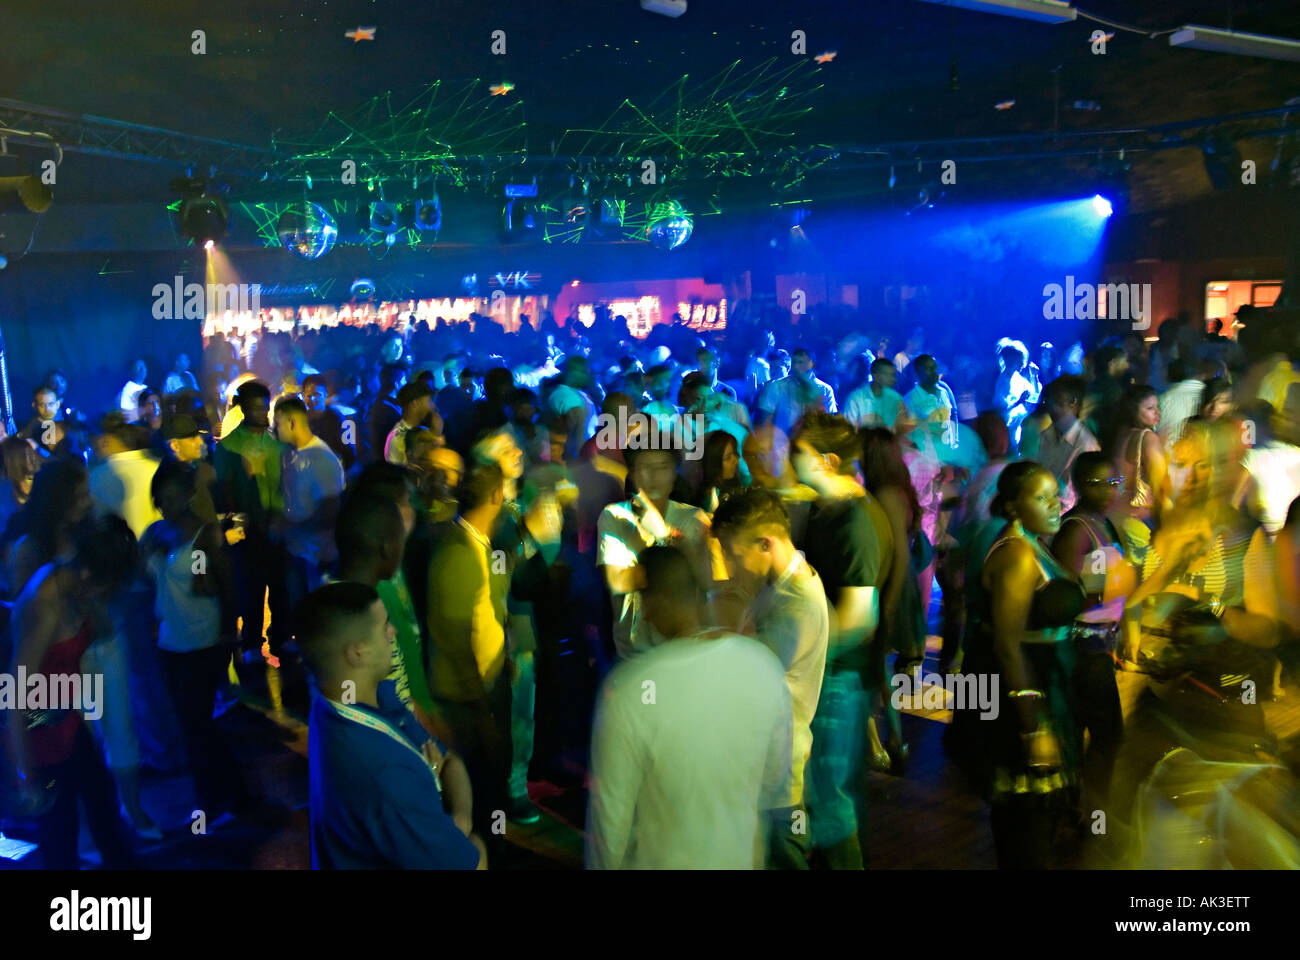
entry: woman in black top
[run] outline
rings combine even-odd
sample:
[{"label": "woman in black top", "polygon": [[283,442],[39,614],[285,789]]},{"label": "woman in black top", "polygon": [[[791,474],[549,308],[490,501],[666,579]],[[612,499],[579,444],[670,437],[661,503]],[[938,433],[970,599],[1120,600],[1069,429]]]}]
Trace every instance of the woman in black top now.
[{"label": "woman in black top", "polygon": [[[1087,728],[1090,740],[1084,773],[1084,788],[1091,794],[1084,809],[1104,809],[1114,762],[1123,731],[1121,703],[1115,677],[1119,656],[1131,661],[1136,658],[1137,622],[1124,619],[1125,598],[1136,585],[1136,571],[1124,556],[1121,535],[1107,514],[1124,479],[1115,475],[1106,456],[1098,452],[1081,453],[1073,466],[1072,477],[1079,501],[1064,519],[1051,547],[1065,569],[1077,575],[1087,594],[1087,609],[1074,621],[1069,641],[1074,645],[1075,664],[1073,690],[1079,732]],[[1125,643],[1125,629],[1132,643]]]},{"label": "woman in black top", "polygon": [[1058,482],[1048,470],[1030,460],[1010,464],[1001,474],[991,512],[1009,522],[978,570],[977,602],[971,607],[965,668],[977,677],[997,677],[997,716],[986,719],[973,709],[956,709],[952,729],[952,745],[993,804],[992,827],[1000,868],[1045,868],[1053,861],[1052,839],[1067,807],[1066,788],[1077,781],[1079,764],[1069,690],[1073,656],[1068,639],[1071,624],[1084,608],[1085,592],[1039,541],[1057,535],[1061,522]]},{"label": "woman in black top", "polygon": [[743,489],[744,485],[739,475],[740,459],[739,447],[735,436],[725,430],[713,430],[705,436],[702,461],[702,479],[696,495],[692,502],[711,517],[723,497],[732,492]]}]

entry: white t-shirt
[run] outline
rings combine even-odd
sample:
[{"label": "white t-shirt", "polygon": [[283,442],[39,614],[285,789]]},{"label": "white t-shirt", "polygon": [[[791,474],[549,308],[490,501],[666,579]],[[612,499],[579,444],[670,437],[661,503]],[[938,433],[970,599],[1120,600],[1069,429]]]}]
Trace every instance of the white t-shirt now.
[{"label": "white t-shirt", "polygon": [[892,430],[897,422],[904,406],[902,396],[892,388],[883,388],[879,397],[875,395],[869,383],[850,393],[845,406],[845,416],[855,427],[882,427]]},{"label": "white t-shirt", "polygon": [[804,776],[813,740],[811,725],[819,700],[826,663],[829,631],[828,608],[825,592],[820,578],[799,553],[779,579],[760,593],[755,605],[756,637],[779,658],[785,670],[785,681],[790,695],[792,711],[792,732],[791,775],[787,792],[779,806],[792,807],[804,802]]},{"label": "white t-shirt", "polygon": [[769,382],[759,398],[759,408],[772,414],[775,426],[786,432],[810,410],[819,410],[833,414],[838,412],[833,388],[828,384],[814,377],[809,383],[803,383],[793,375]]},{"label": "white t-shirt", "polygon": [[406,437],[413,428],[407,424],[404,419],[399,419],[397,423],[389,433],[386,440],[384,452],[385,460],[393,464],[405,465],[408,461],[406,446]]},{"label": "white t-shirt", "polygon": [[549,411],[558,418],[562,418],[571,410],[577,408],[583,411],[580,430],[582,431],[581,436],[576,438],[578,447],[593,435],[596,412],[593,401],[583,392],[561,383],[550,394],[547,403]]},{"label": "white t-shirt", "polygon": [[129,379],[119,394],[119,407],[122,412],[129,420],[134,421],[138,412],[138,403],[140,395],[147,389],[147,384],[139,383]]},{"label": "white t-shirt", "polygon": [[765,865],[765,830],[761,810],[778,806],[790,771],[790,700],[779,660],[758,641],[730,634],[676,638],[616,667],[607,677],[598,700],[592,743],[592,776],[586,865],[593,869],[755,869]]},{"label": "white t-shirt", "polygon": [[164,555],[155,553],[149,560],[148,568],[156,583],[155,612],[159,619],[158,647],[166,652],[184,653],[209,648],[216,645],[220,638],[220,600],[216,597],[194,593],[194,546],[197,535]]},{"label": "white t-shirt", "polygon": [[1250,449],[1241,462],[1256,483],[1249,508],[1260,520],[1270,537],[1275,537],[1285,524],[1287,512],[1291,503],[1300,493],[1300,448],[1277,440],[1261,446]]},{"label": "white t-shirt", "polygon": [[[642,531],[632,510],[633,500],[607,505],[598,520],[597,564],[618,569],[628,569],[637,565],[640,552],[654,543],[649,534]],[[680,538],[669,539],[693,562],[702,589],[709,589],[712,583],[712,560],[707,517],[699,508],[669,500],[664,519],[670,530],[680,532]],[[643,621],[640,614],[640,591],[613,598],[616,612],[613,634],[619,657],[625,659],[653,647],[659,640],[651,626]]]},{"label": "white t-shirt", "polygon": [[160,462],[148,451],[137,450],[110,455],[103,461],[91,467],[89,473],[89,488],[96,515],[103,516],[112,514],[123,518],[137,538],[141,537],[152,523],[163,517],[152,501],[151,484]]},{"label": "white t-shirt", "polygon": [[950,389],[941,381],[936,388],[936,393],[932,394],[918,385],[908,392],[904,399],[907,408],[913,419],[919,422],[943,422],[953,419],[956,404]]}]

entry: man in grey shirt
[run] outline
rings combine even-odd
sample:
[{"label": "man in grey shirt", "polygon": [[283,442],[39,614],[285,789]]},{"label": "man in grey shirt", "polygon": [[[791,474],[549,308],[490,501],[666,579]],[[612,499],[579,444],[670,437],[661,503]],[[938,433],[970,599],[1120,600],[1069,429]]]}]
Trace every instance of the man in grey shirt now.
[{"label": "man in grey shirt", "polygon": [[807,857],[811,844],[804,801],[804,773],[812,748],[812,719],[818,705],[826,663],[829,631],[828,607],[821,579],[791,542],[789,517],[781,497],[771,490],[753,488],[724,500],[714,516],[714,531],[723,545],[730,579],[718,594],[716,608],[722,622],[756,638],[774,652],[783,665],[791,704],[792,767],[788,788],[779,806],[769,811],[769,864],[777,869],[808,869]]},{"label": "man in grey shirt", "polygon": [[323,573],[338,559],[334,538],[334,526],[345,481],[342,463],[327,444],[312,433],[305,404],[299,397],[285,397],[277,401],[274,416],[277,438],[288,447],[282,453],[281,486],[285,507],[283,527],[280,532],[290,559],[288,574],[288,591],[291,608],[322,583]]}]

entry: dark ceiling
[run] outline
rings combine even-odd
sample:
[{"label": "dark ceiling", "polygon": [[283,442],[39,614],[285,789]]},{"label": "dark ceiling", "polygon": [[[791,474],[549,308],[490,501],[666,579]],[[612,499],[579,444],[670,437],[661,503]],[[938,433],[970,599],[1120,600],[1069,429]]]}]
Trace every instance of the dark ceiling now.
[{"label": "dark ceiling", "polygon": [[[471,81],[514,83],[513,91],[478,108],[522,120],[514,146],[532,155],[604,148],[619,139],[567,133],[642,121],[643,133],[676,117],[695,124],[692,148],[706,149],[717,110],[745,102],[745,87],[733,78],[750,70],[788,71],[802,113],[752,118],[716,133],[719,149],[733,149],[746,138],[760,151],[783,145],[873,145],[903,141],[1137,127],[1281,106],[1300,91],[1300,65],[1170,48],[1167,40],[1117,30],[1104,55],[1093,55],[1088,40],[1096,23],[1050,25],[902,0],[799,0],[690,0],[687,14],[676,20],[641,11],[636,0],[436,0],[279,0],[71,2],[67,0],[5,0],[0,37],[0,98],[258,146],[303,142],[332,112],[351,118],[372,98],[391,90],[393,104],[403,104],[435,79],[452,91]],[[1192,22],[1233,29],[1300,38],[1300,4],[1293,1],[1085,0],[1079,6],[1097,15],[1156,32]],[[180,168],[70,153],[60,170],[59,203],[167,201],[167,182]],[[1131,174],[1154,203],[1174,203],[1210,190],[1197,150],[1161,154]],[[697,86],[738,62],[732,80],[706,108]],[[378,28],[373,41],[354,42],[343,35],[358,26]],[[791,54],[791,31],[806,31],[807,55]],[[490,51],[494,30],[506,32],[506,56]],[[195,29],[206,31],[206,54],[190,52]],[[680,115],[674,101],[681,75],[689,74]],[[1003,165],[999,176],[1024,177],[1025,166]],[[915,155],[937,161],[945,150],[929,146]],[[241,182],[237,190],[256,198],[257,186]],[[833,61],[817,65],[815,55],[834,51]],[[1272,141],[1258,147],[1262,159],[1272,154]],[[1075,102],[1094,102],[1100,109],[1074,109]],[[1029,165],[1051,177],[1050,163]]]}]

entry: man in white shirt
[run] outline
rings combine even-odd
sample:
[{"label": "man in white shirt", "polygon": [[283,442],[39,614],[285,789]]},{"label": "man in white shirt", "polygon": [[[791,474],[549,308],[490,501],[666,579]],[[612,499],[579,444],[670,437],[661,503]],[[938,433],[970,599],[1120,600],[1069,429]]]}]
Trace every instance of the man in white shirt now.
[{"label": "man in white shirt", "polygon": [[291,608],[322,584],[324,571],[337,559],[334,527],[346,479],[341,462],[327,444],[311,432],[306,405],[297,397],[285,397],[276,402],[274,422],[277,439],[287,446],[282,455],[281,486],[285,509],[281,533],[290,561],[287,573],[289,601]]},{"label": "man in white shirt", "polygon": [[772,379],[772,368],[767,358],[770,352],[775,349],[775,338],[773,332],[769,330],[764,332],[762,342],[754,351],[747,363],[745,373],[746,390],[748,402],[752,403],[756,401],[762,388]]},{"label": "man in white shirt", "polygon": [[97,516],[116,515],[124,519],[137,538],[141,537],[151,524],[163,518],[151,497],[151,483],[160,461],[147,450],[140,448],[138,431],[123,420],[121,414],[114,412],[106,415],[101,422],[101,431],[94,445],[100,461],[91,467],[89,473],[90,492]]},{"label": "man in white shirt", "polygon": [[669,449],[627,449],[624,453],[637,494],[632,500],[608,505],[601,514],[597,526],[597,563],[602,567],[615,604],[614,641],[619,657],[625,659],[649,649],[661,640],[642,616],[640,591],[644,574],[639,565],[639,556],[649,545],[675,545],[693,562],[697,577],[709,589],[712,585],[712,562],[707,517],[698,508],[669,499],[676,476],[676,452]]},{"label": "man in white shirt", "polygon": [[1290,505],[1300,493],[1300,381],[1288,387],[1281,409],[1269,419],[1273,435],[1268,441],[1251,448],[1241,461],[1246,473],[1237,501],[1249,515],[1259,520],[1270,537],[1276,537],[1285,524]]},{"label": "man in white shirt", "polygon": [[385,461],[404,466],[408,460],[406,445],[406,438],[410,431],[420,426],[429,415],[434,394],[433,390],[425,380],[417,379],[407,383],[397,392],[396,399],[402,411],[402,415],[387,437],[384,452]]},{"label": "man in white shirt", "polygon": [[1167,368],[1170,385],[1159,397],[1160,420],[1157,431],[1167,450],[1180,438],[1187,420],[1198,413],[1205,387],[1203,379],[1187,377],[1188,365],[1180,359],[1170,360]]},{"label": "man in white shirt", "polygon": [[1061,509],[1063,514],[1072,509],[1077,499],[1072,480],[1073,463],[1081,453],[1101,450],[1098,441],[1078,418],[1085,388],[1079,379],[1070,374],[1059,378],[1045,387],[1043,397],[1052,421],[1040,431],[1036,460],[1056,476],[1061,489]]},{"label": "man in white shirt", "polygon": [[956,401],[950,388],[941,381],[936,359],[927,354],[923,354],[911,362],[918,384],[906,394],[904,401],[908,412],[912,419],[920,423],[941,424],[955,419]]},{"label": "man in white shirt", "polygon": [[[682,423],[685,449],[702,451],[705,436],[712,431],[723,431],[735,437],[738,451],[742,450],[751,430],[748,414],[743,405],[727,400],[724,396],[713,393],[697,370],[686,375],[678,395],[678,400],[683,412]],[[682,468],[688,482],[698,482],[699,477],[693,475],[696,471],[687,468],[700,466],[697,461]],[[747,466],[742,461],[739,477],[747,486],[751,479]]]},{"label": "man in white shirt", "polygon": [[647,369],[645,377],[645,386],[650,399],[640,407],[643,412],[653,418],[660,431],[673,429],[675,423],[681,412],[680,408],[668,399],[673,377],[671,368],[666,364],[657,364]]},{"label": "man in white shirt", "polygon": [[892,361],[881,356],[871,364],[871,378],[869,382],[851,393],[845,405],[845,416],[856,428],[881,427],[897,433],[901,432],[906,410],[902,396],[894,389],[898,372]]},{"label": "man in white shirt", "polygon": [[587,358],[577,355],[565,358],[563,382],[552,391],[547,401],[548,410],[563,426],[568,437],[565,453],[567,459],[576,459],[579,451],[590,435],[589,427],[595,416],[596,410],[593,402],[586,392],[591,383],[591,375]]},{"label": "man in white shirt", "polygon": [[790,375],[771,381],[763,391],[758,404],[761,420],[765,422],[770,420],[781,430],[787,433],[808,412],[813,410],[831,413],[838,412],[833,387],[814,376],[815,356],[805,348],[797,348],[792,355],[792,371]]},{"label": "man in white shirt", "polygon": [[132,367],[131,376],[120,392],[119,396],[118,405],[124,417],[129,421],[134,420],[138,413],[139,397],[147,388],[146,380],[147,376],[147,368],[145,363],[142,359],[136,361]]},{"label": "man in white shirt", "polygon": [[696,349],[697,370],[703,377],[707,385],[712,392],[734,403],[737,399],[734,389],[718,379],[718,372],[719,364],[717,355],[711,347],[703,346]]},{"label": "man in white shirt", "polygon": [[689,560],[677,550],[664,547],[644,551],[643,613],[667,641],[609,673],[599,698],[592,743],[592,777],[586,861],[592,869],[750,869],[764,866],[764,812],[782,802],[790,772],[791,705],[780,662],[762,643],[721,630],[705,629],[701,623],[702,593]]},{"label": "man in white shirt", "polygon": [[175,361],[173,369],[165,378],[163,392],[166,396],[185,390],[198,390],[198,384],[193,374],[190,370],[190,359],[187,353],[182,352],[177,355]]},{"label": "man in white shirt", "polygon": [[[720,623],[736,623],[774,652],[783,665],[791,704],[791,773],[787,792],[770,814],[769,857],[774,868],[806,869],[811,836],[805,828],[804,773],[812,748],[812,721],[820,697],[826,662],[829,632],[828,606],[822,582],[790,540],[790,518],[781,497],[772,490],[752,488],[723,502],[714,517],[714,528],[723,546],[731,580],[722,592],[718,610]],[[729,610],[727,599],[739,601]]]}]

